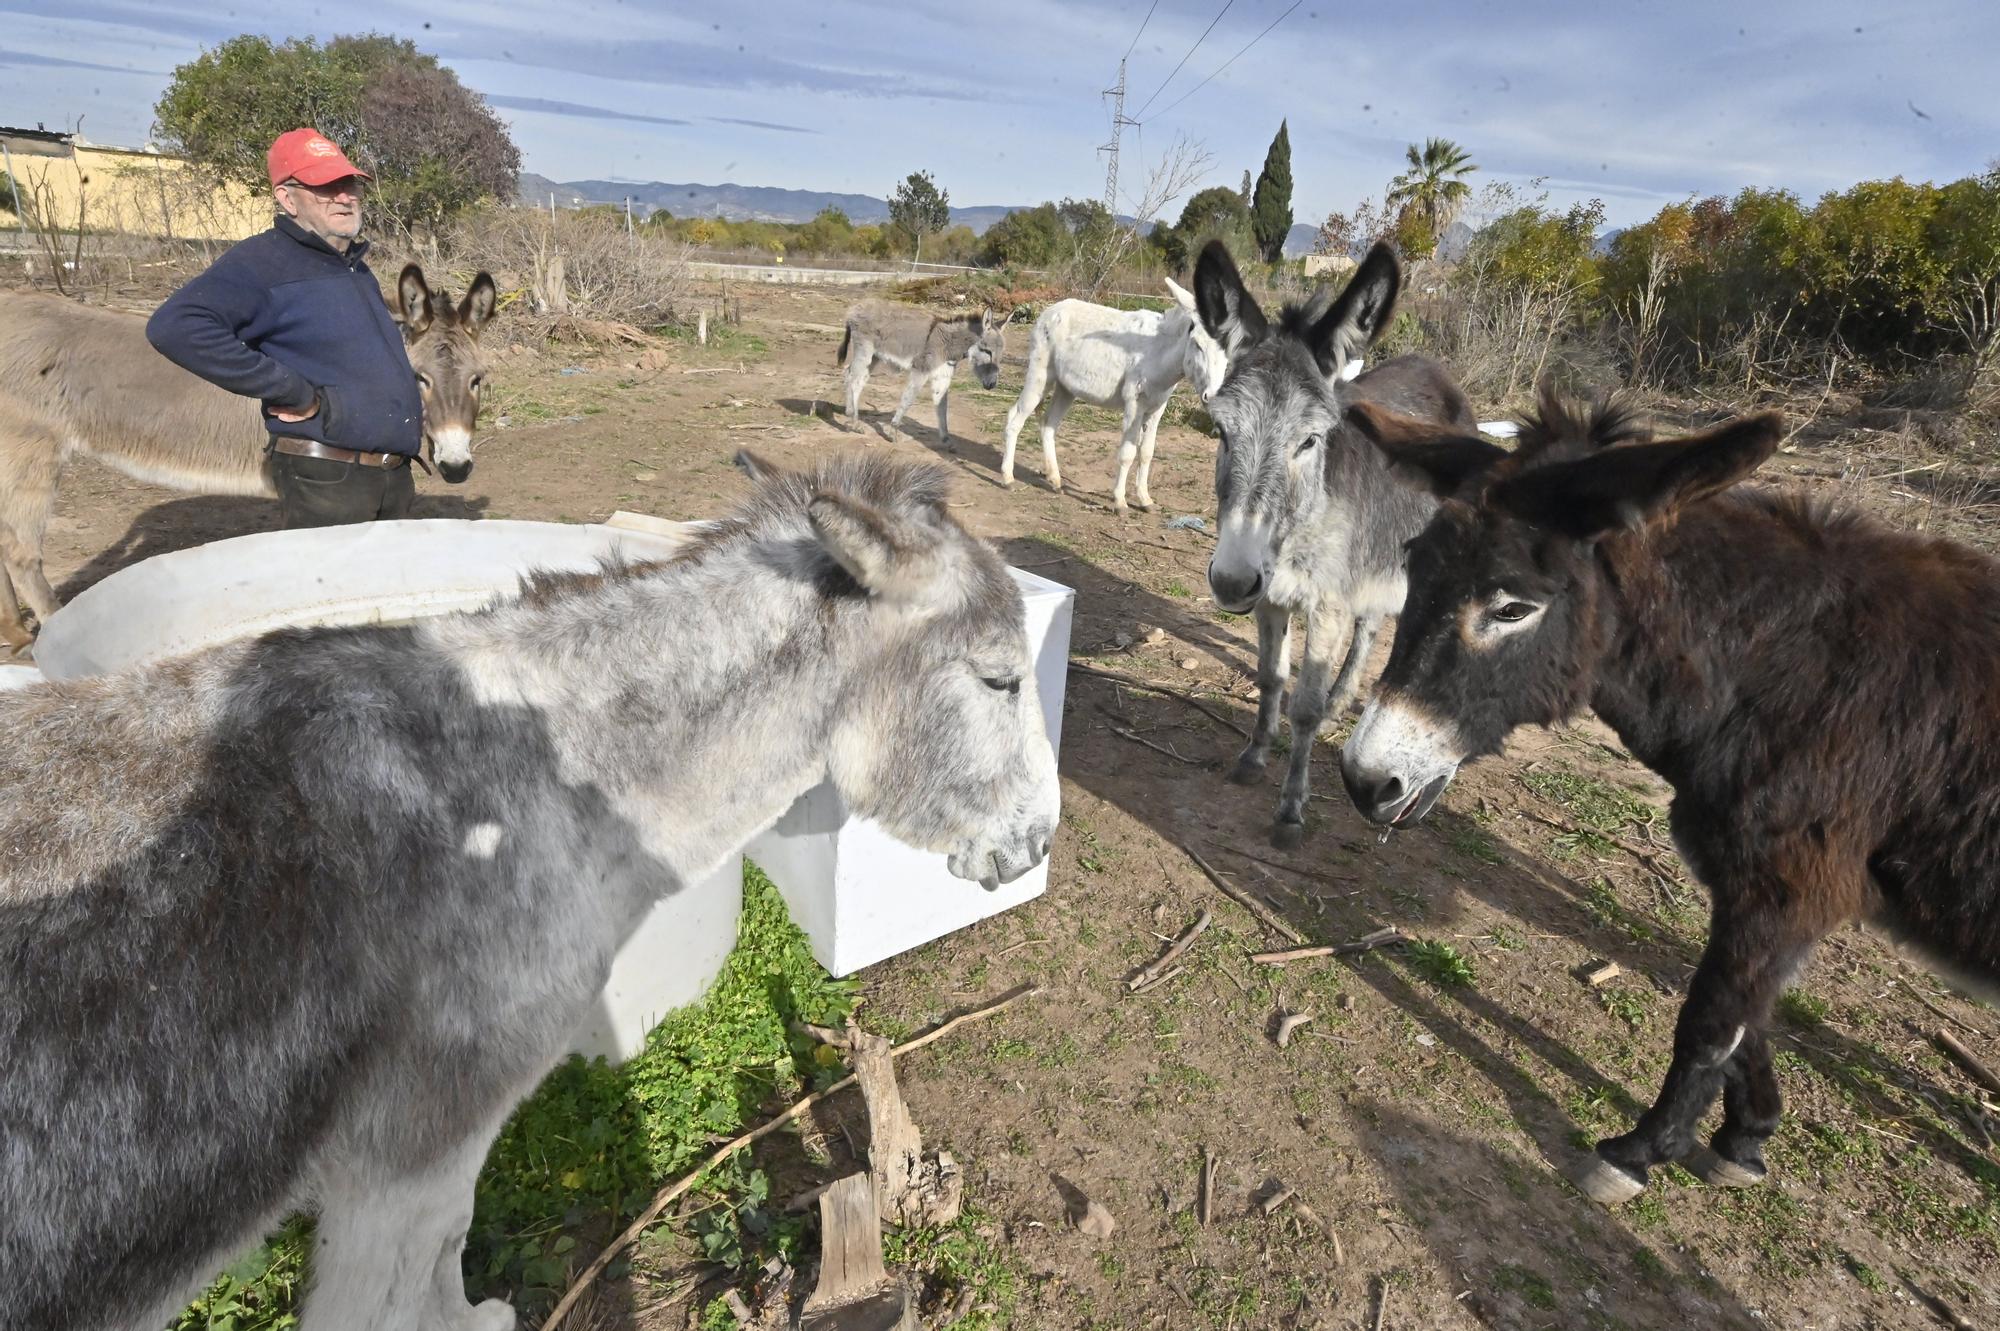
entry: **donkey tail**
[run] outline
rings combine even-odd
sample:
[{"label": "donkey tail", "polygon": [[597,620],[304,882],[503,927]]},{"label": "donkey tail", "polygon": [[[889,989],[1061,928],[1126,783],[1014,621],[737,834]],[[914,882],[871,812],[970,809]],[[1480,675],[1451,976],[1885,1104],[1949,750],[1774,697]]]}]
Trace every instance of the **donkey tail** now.
[{"label": "donkey tail", "polygon": [[844,328],[843,337],[836,354],[836,365],[843,365],[849,353],[852,333],[851,335],[851,325]]}]

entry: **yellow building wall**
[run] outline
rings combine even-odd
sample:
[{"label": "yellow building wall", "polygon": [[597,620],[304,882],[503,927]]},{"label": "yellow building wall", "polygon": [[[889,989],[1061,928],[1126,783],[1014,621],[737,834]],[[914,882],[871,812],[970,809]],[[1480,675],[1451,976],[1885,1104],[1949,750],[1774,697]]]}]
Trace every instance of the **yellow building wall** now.
[{"label": "yellow building wall", "polygon": [[[8,144],[13,170],[26,207],[43,209],[63,229],[74,229],[81,214],[86,230],[181,239],[235,241],[269,227],[274,206],[268,194],[258,195],[238,185],[213,186],[184,159],[140,151],[79,145],[57,155],[30,151]],[[14,226],[13,198],[0,189],[0,221]]]}]

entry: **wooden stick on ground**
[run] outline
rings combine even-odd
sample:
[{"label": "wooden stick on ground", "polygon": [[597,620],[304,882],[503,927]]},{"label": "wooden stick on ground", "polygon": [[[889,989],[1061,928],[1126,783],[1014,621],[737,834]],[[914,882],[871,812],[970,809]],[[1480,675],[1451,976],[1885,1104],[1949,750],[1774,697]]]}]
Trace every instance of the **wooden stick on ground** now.
[{"label": "wooden stick on ground", "polygon": [[1070,671],[1179,699],[1215,721],[1247,739],[1248,731],[1234,721],[1205,705],[1192,693],[1175,687],[1142,679],[1138,677],[1073,660],[1067,665]]},{"label": "wooden stick on ground", "polygon": [[1292,961],[1326,956],[1355,954],[1408,941],[1408,937],[1396,926],[1386,926],[1345,944],[1308,946],[1293,949],[1251,954],[1250,961],[1262,964],[1279,965]]},{"label": "wooden stick on ground", "polygon": [[1223,894],[1248,910],[1264,924],[1295,943],[1303,944],[1305,940],[1303,935],[1279,917],[1267,906],[1257,901],[1242,890],[1226,882],[1204,858],[1185,843],[1181,843],[1180,848]]},{"label": "wooden stick on ground", "polygon": [[1203,1161],[1197,1207],[1199,1223],[1205,1227],[1211,1222],[1213,1210],[1214,1180],[1218,1160],[1212,1149],[1203,1146]]},{"label": "wooden stick on ground", "polygon": [[1185,765],[1204,766],[1203,761],[1184,756],[1165,746],[1151,740],[1119,724],[1115,714],[1107,709],[1100,708],[1107,719],[1107,728],[1121,737],[1144,746]]},{"label": "wooden stick on ground", "polygon": [[1128,991],[1135,992],[1161,978],[1163,974],[1210,925],[1212,918],[1209,911],[1203,908],[1196,919],[1167,949],[1159,958],[1140,969],[1127,982]]},{"label": "wooden stick on ground", "polygon": [[920,1331],[915,1300],[905,1283],[889,1274],[883,1262],[881,1239],[882,1221],[877,1211],[875,1191],[867,1174],[857,1173],[832,1184],[820,1199],[822,1254],[819,1282],[801,1312],[801,1331],[839,1327],[878,1327],[886,1331]]},{"label": "wooden stick on ground", "polygon": [[[689,1190],[706,1171],[737,1151],[778,1130],[830,1096],[857,1083],[852,1075],[823,1090],[806,1096],[769,1121],[721,1146],[681,1180],[662,1189],[637,1219],[606,1247],[574,1281],[543,1323],[539,1331],[554,1331],[584,1292],[619,1253],[639,1238],[671,1203]],[[890,1057],[899,1057],[938,1040],[963,1025],[988,1018],[1042,992],[1038,985],[1026,984],[1008,992],[993,1003],[950,1019],[931,1031],[895,1047]]]},{"label": "wooden stick on ground", "polygon": [[1339,875],[1297,867],[1251,853],[1232,846],[1219,845],[1215,848],[1246,860],[1311,880],[1342,886],[1347,886],[1361,881],[1359,875]]},{"label": "wooden stick on ground", "polygon": [[1940,1028],[1934,1038],[1974,1079],[1989,1090],[2000,1095],[2000,1078],[1974,1054],[1972,1050],[1950,1032]]}]

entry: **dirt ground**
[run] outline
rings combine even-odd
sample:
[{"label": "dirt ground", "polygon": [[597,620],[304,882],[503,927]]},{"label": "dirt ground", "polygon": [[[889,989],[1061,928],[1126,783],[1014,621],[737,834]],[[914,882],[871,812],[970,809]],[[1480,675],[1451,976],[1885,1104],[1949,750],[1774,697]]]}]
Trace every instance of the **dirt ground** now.
[{"label": "dirt ground", "polygon": [[[594,521],[621,507],[680,518],[715,514],[744,488],[730,456],[746,445],[783,464],[862,445],[941,460],[959,474],[957,515],[1021,565],[1076,588],[1074,658],[1201,695],[1210,711],[1072,672],[1061,755],[1065,812],[1048,893],[1034,903],[867,971],[863,1023],[907,1033],[1027,980],[1046,994],[900,1065],[915,1121],[966,1164],[986,1269],[1013,1273],[1004,1323],[1020,1328],[1904,1328],[2000,1325],[2000,1110],[1933,1043],[1941,1026],[2000,1064],[2000,1021],[1854,930],[1828,940],[1783,1006],[1775,1037],[1788,1110],[1766,1187],[1725,1193],[1669,1171],[1637,1202],[1606,1212],[1563,1181],[1592,1139],[1624,1130],[1663,1075],[1677,1007],[1706,930],[1706,899],[1667,847],[1663,788],[1595,722],[1516,736],[1505,756],[1467,770],[1427,824],[1380,844],[1346,803],[1335,765],[1345,719],[1318,753],[1309,840],[1295,853],[1268,847],[1277,785],[1243,790],[1221,779],[1251,717],[1253,630],[1204,595],[1209,537],[1164,519],[1212,513],[1212,441],[1180,425],[1163,427],[1152,487],[1161,511],[1121,518],[1109,511],[1116,419],[1079,406],[1061,441],[1070,494],[1045,489],[1033,423],[1011,491],[996,484],[1001,423],[1020,381],[1021,332],[997,392],[961,380],[952,396],[959,451],[937,454],[928,404],[916,407],[898,440],[845,432],[813,412],[839,391],[832,356],[847,292],[739,289],[745,320],[707,348],[675,343],[663,354],[502,351],[469,484],[421,480],[418,515]],[[1987,540],[1993,481],[1967,458],[1995,443],[1890,409],[1827,398],[1779,461],[1800,483],[1840,489],[1897,521]],[[49,573],[65,598],[137,558],[277,525],[274,502],[171,495],[80,462],[71,472],[49,540]],[[1210,886],[1189,847],[1312,941],[1342,942],[1394,923],[1426,945],[1265,967],[1247,955],[1288,942]],[[1173,978],[1134,997],[1123,981],[1206,908],[1216,919]],[[686,1318],[634,1277],[598,1310],[597,1326],[682,1326]],[[1116,1234],[1093,1240],[1067,1221],[1078,1193],[1110,1209]],[[1218,1156],[1210,1223],[1194,1211],[1205,1150]],[[788,1165],[799,1188],[849,1169],[837,1130],[831,1171]],[[870,384],[871,427],[901,391],[892,375]],[[1286,1049],[1275,1045],[1275,1020],[1289,1010],[1313,1015]],[[1623,972],[1599,988],[1578,973],[1604,959]],[[837,1104],[821,1127],[861,1123],[859,1105]],[[1294,1196],[1266,1216],[1255,1201],[1279,1184]],[[1693,401],[1681,421],[1721,410]]]}]

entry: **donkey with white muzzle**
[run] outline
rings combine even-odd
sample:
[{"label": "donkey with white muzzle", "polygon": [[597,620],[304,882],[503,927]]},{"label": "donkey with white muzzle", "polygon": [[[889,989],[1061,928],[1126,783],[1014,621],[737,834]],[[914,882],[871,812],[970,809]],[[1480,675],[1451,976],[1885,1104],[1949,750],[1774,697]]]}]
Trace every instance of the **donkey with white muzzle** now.
[{"label": "donkey with white muzzle", "polygon": [[122,675],[32,687],[0,702],[0,1069],[0,1326],[52,1331],[157,1330],[233,1252],[292,1210],[318,1213],[303,1331],[503,1331],[516,1321],[504,1302],[467,1305],[459,1263],[477,1172],[504,1117],[563,1054],[605,981],[615,949],[656,899],[713,871],[812,785],[829,776],[847,805],[990,888],[1044,859],[1059,815],[1055,761],[1042,726],[1021,597],[998,556],[950,517],[938,468],[845,460],[765,479],[748,501],[669,562],[531,580],[520,599],[486,612],[405,626],[292,630]]},{"label": "donkey with white muzzle", "polygon": [[[1229,376],[1208,410],[1218,429],[1216,477],[1218,540],[1207,578],[1219,608],[1257,617],[1259,707],[1256,727],[1229,777],[1241,785],[1262,781],[1289,674],[1290,623],[1295,614],[1306,618],[1305,657],[1289,711],[1293,743],[1273,833],[1273,843],[1287,848],[1303,841],[1312,751],[1321,723],[1352,695],[1383,617],[1399,613],[1404,597],[1403,544],[1424,528],[1436,501],[1397,483],[1373,446],[1342,418],[1349,403],[1378,402],[1426,419],[1476,429],[1467,399],[1437,362],[1421,356],[1398,356],[1350,380],[1345,371],[1386,328],[1401,284],[1401,266],[1387,245],[1377,244],[1336,299],[1321,293],[1303,305],[1287,305],[1273,327],[1250,295],[1223,244],[1211,241],[1198,260],[1195,291],[1202,322],[1230,354]],[[1335,679],[1332,664],[1344,644],[1346,656]]]}]

